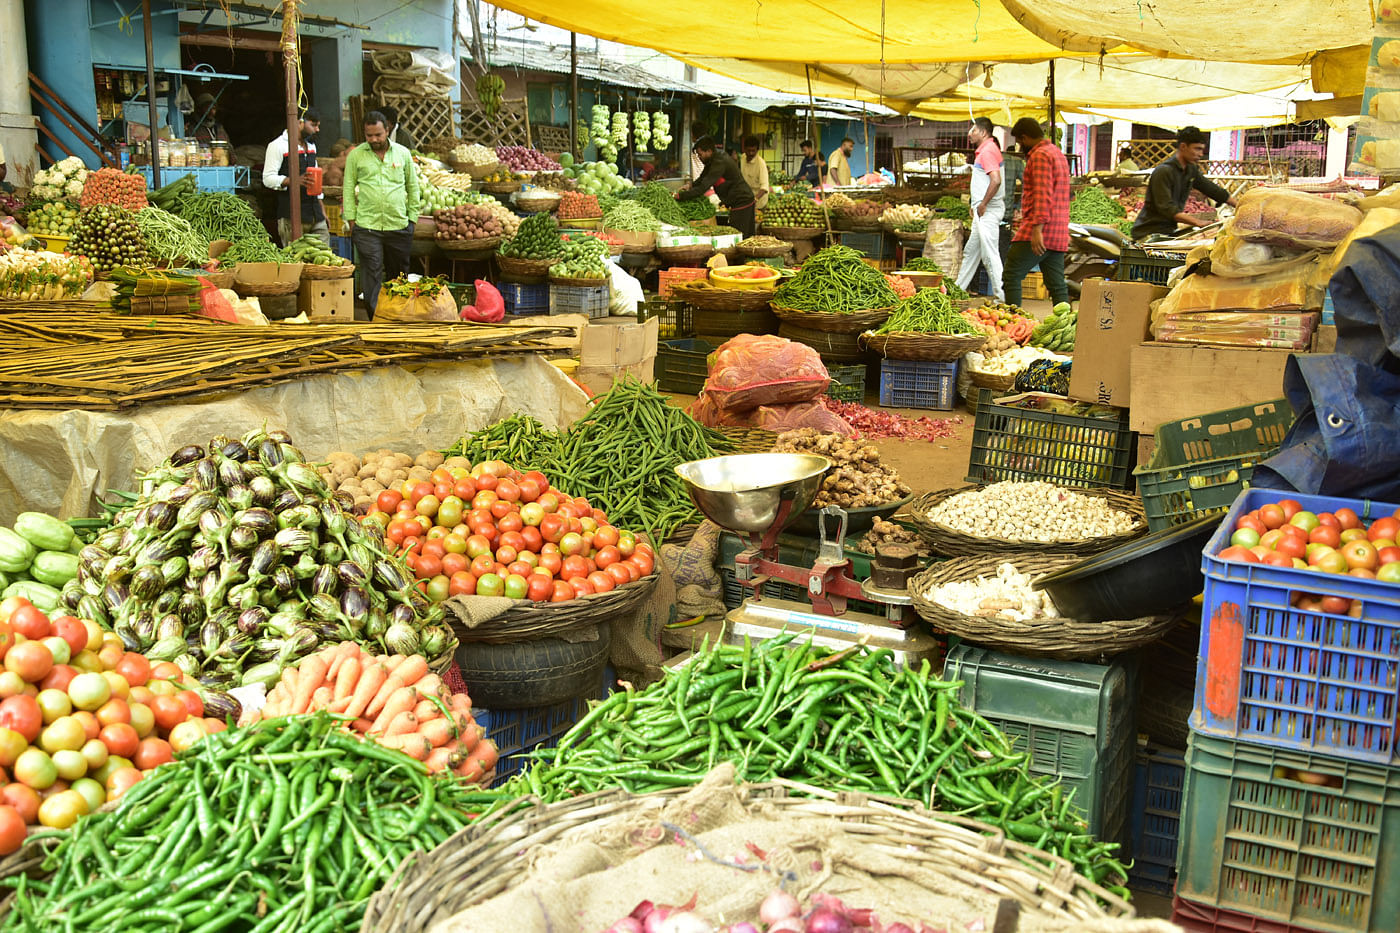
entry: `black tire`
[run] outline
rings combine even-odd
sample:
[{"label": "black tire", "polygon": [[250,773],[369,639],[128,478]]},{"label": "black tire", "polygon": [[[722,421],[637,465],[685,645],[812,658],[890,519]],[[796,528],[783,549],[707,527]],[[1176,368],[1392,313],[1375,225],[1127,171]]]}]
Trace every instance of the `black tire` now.
[{"label": "black tire", "polygon": [[608,661],[610,644],[610,626],[604,622],[598,626],[600,636],[598,641],[575,643],[549,638],[506,644],[460,643],[455,655],[473,705],[490,710],[518,709],[554,705],[577,697],[597,695],[602,681],[602,672]]}]

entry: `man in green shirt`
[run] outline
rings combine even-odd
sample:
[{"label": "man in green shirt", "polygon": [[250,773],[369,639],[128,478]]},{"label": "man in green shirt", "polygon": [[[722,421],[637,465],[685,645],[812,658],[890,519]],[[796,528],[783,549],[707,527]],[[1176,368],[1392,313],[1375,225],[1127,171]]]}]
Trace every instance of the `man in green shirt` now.
[{"label": "man in green shirt", "polygon": [[414,225],[419,215],[420,199],[417,173],[409,150],[389,140],[388,121],[382,113],[374,110],[365,116],[365,142],[350,151],[346,159],[343,187],[343,217],[357,254],[363,292],[369,314],[372,320],[383,281],[408,272]]}]

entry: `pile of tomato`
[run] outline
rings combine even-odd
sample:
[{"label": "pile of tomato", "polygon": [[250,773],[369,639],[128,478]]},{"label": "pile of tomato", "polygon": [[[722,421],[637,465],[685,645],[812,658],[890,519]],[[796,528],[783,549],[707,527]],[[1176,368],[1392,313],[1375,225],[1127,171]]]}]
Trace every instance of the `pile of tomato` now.
[{"label": "pile of tomato", "polygon": [[460,595],[500,596],[544,602],[562,602],[594,593],[607,592],[652,573],[656,561],[653,549],[630,532],[610,525],[605,514],[581,497],[574,498],[552,487],[540,471],[521,472],[500,461],[486,461],[469,470],[437,468],[429,481],[411,482],[380,492],[364,520],[379,522],[418,580],[419,587],[436,602]]},{"label": "pile of tomato", "polygon": [[152,663],[144,656],[126,651],[119,637],[88,621],[64,615],[51,618],[25,599],[16,597],[0,601],[0,856],[18,849],[30,824],[63,829],[108,801],[117,799],[144,776],[208,734],[226,728],[221,721],[203,718],[203,704],[194,681],[172,662]]}]

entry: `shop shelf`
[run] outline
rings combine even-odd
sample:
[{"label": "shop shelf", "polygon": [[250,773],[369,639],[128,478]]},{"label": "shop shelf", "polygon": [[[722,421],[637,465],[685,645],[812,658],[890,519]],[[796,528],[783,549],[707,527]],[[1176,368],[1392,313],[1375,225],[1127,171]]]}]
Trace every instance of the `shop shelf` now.
[{"label": "shop shelf", "polygon": [[606,698],[616,677],[610,667],[605,669],[596,697],[577,697],[554,705],[501,711],[473,709],[473,718],[485,731],[485,737],[496,744],[499,756],[494,786],[521,772],[533,760],[528,753],[544,748],[551,748],[587,711],[590,699]]},{"label": "shop shelf", "polygon": [[658,345],[655,367],[655,377],[661,391],[683,394],[698,395],[703,388],[708,374],[708,356],[718,348],[715,344],[696,338],[661,341]]},{"label": "shop shelf", "polygon": [[674,267],[662,270],[658,273],[658,287],[657,292],[660,298],[669,298],[672,286],[685,282],[691,281],[704,280],[708,278],[709,268]]},{"label": "shop shelf", "polygon": [[504,300],[506,313],[518,315],[550,313],[550,287],[545,284],[498,283],[498,287]]},{"label": "shop shelf", "polygon": [[1177,750],[1146,748],[1139,750],[1135,768],[1134,794],[1130,818],[1133,865],[1129,872],[1129,887],[1170,897],[1173,891],[1182,793],[1185,773],[1184,752]]},{"label": "shop shelf", "polygon": [[1107,665],[1029,658],[1000,653],[964,643],[949,651],[944,679],[961,681],[960,702],[978,712],[1007,734],[1016,749],[1029,752],[1031,774],[1058,776],[1089,823],[1089,830],[1103,841],[1129,844],[1128,807],[1132,794],[1135,747],[1135,660],[1117,659]]},{"label": "shop shelf", "polygon": [[1123,249],[1117,267],[1115,277],[1117,281],[1146,282],[1165,286],[1172,270],[1184,264],[1184,258],[1179,254],[1128,247]]},{"label": "shop shelf", "polygon": [[[163,165],[160,169],[160,179],[162,187],[186,175],[193,175],[201,192],[231,192],[241,188],[249,188],[250,181],[249,168],[244,166],[170,167]],[[151,184],[152,174],[151,166],[143,166],[138,169],[146,180],[147,184]]]},{"label": "shop shelf", "polygon": [[995,392],[981,388],[977,404],[967,480],[974,483],[1040,480],[1066,486],[1129,488],[1133,477],[1129,467],[1135,451],[1135,437],[1128,424],[1128,410],[1119,408],[1115,417],[1097,418],[994,402]]},{"label": "shop shelf", "polygon": [[1301,927],[1252,916],[1236,911],[1225,910],[1194,903],[1176,895],[1173,900],[1171,922],[1189,933],[1316,933]]},{"label": "shop shelf", "polygon": [[1400,769],[1310,753],[1215,739],[1193,732],[1188,743],[1178,856],[1177,895],[1193,903],[1326,933],[1395,933],[1400,923]]},{"label": "shop shelf", "polygon": [[866,366],[862,364],[849,365],[830,364],[826,367],[831,380],[825,395],[844,402],[863,403],[865,393]]},{"label": "shop shelf", "polygon": [[[1238,517],[1262,505],[1290,498],[1316,514],[1351,507],[1364,522],[1394,513],[1396,505],[1253,488],[1241,493],[1204,551],[1205,588],[1192,729],[1217,737],[1400,766],[1397,715],[1400,710],[1400,585],[1350,576],[1224,560],[1214,556],[1226,546]],[[1359,601],[1359,617],[1300,609],[1292,604],[1299,593]]]},{"label": "shop shelf", "polygon": [[650,297],[638,309],[639,322],[645,322],[653,317],[659,317],[658,338],[662,340],[672,340],[695,336],[694,307],[688,303],[661,297]]},{"label": "shop shelf", "polygon": [[593,286],[572,286],[550,285],[549,290],[549,314],[564,314],[568,313],[585,314],[590,318],[607,317],[609,312],[610,290],[607,285]]},{"label": "shop shelf", "polygon": [[880,406],[885,407],[941,410],[951,410],[956,402],[956,382],[959,363],[955,360],[951,362],[915,361],[883,359],[880,364]]}]

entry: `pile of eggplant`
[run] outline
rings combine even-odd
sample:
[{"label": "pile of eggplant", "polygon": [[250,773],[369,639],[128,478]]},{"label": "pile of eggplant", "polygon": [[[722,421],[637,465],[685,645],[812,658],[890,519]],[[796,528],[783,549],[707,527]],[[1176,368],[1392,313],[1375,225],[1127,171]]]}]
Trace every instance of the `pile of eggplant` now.
[{"label": "pile of eggplant", "polygon": [[333,494],[284,431],[254,431],[237,440],[216,436],[207,447],[186,445],[145,478],[138,499],[116,514],[112,525],[79,553],[79,576],[63,590],[63,602],[71,611],[117,633],[129,649],[155,660],[172,661],[198,679],[209,693],[254,683],[273,684],[284,667],[327,644],[351,640],[376,653],[424,655],[435,670],[446,665],[457,643],[442,614],[414,585],[406,567],[390,553],[377,523],[362,524],[349,512],[354,503],[342,493]]}]

